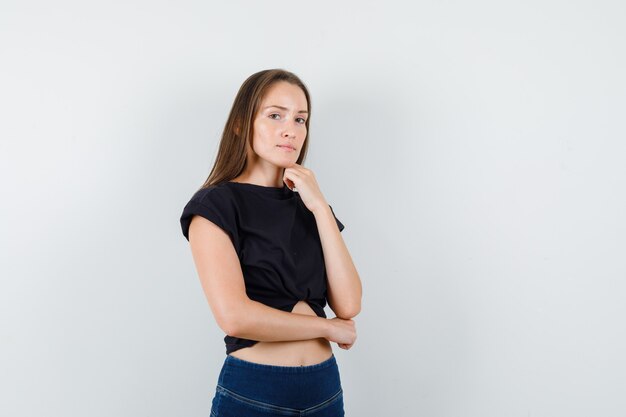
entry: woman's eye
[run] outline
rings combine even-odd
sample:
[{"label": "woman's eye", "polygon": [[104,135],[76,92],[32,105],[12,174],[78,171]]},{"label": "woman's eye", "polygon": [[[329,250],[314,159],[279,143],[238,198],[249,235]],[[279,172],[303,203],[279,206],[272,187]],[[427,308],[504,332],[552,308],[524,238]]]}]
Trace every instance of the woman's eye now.
[{"label": "woman's eye", "polygon": [[[272,114],[270,114],[269,117],[275,120],[278,120],[272,116],[280,116],[279,114],[275,113]],[[300,124],[304,124],[306,123],[306,119],[302,118],[297,118],[297,120],[301,120]]]}]

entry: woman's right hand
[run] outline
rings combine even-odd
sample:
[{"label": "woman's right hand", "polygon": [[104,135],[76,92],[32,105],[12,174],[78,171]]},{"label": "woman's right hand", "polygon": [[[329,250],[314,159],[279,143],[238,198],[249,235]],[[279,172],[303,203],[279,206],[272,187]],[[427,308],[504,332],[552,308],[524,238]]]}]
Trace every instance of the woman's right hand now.
[{"label": "woman's right hand", "polygon": [[326,339],[332,342],[336,342],[340,348],[349,350],[355,342],[357,337],[356,333],[355,322],[350,319],[343,319],[336,317],[327,320],[330,325]]}]

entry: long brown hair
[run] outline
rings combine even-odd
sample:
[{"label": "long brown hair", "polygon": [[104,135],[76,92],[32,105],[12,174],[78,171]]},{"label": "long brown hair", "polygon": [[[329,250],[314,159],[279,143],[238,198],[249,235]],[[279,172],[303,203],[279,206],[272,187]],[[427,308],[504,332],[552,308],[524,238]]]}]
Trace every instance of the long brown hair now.
[{"label": "long brown hair", "polygon": [[305,121],[307,132],[297,163],[302,164],[306,157],[308,147],[309,125],[311,118],[311,102],[309,93],[307,88],[300,78],[291,72],[281,69],[269,69],[260,71],[247,78],[241,86],[235,98],[223,131],[216,159],[208,177],[200,189],[206,188],[212,185],[221,183],[235,178],[244,171],[247,161],[247,154],[246,145],[252,139],[253,131],[253,123],[265,93],[272,84],[278,81],[285,81],[300,87],[306,96],[308,111],[308,116]]}]

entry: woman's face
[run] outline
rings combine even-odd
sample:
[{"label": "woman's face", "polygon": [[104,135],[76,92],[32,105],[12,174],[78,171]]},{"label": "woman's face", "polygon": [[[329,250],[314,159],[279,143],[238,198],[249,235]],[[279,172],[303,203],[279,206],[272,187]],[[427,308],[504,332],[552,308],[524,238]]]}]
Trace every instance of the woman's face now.
[{"label": "woman's face", "polygon": [[266,92],[265,96],[262,100],[253,125],[252,150],[261,158],[276,166],[284,168],[291,166],[299,157],[307,132],[305,122],[308,116],[307,101],[303,91],[297,86],[284,81],[277,81]]}]

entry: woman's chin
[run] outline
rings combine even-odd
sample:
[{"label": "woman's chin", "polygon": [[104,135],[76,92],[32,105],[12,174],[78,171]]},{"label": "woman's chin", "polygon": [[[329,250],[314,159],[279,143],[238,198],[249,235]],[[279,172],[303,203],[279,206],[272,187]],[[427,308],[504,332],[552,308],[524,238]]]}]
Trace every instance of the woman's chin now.
[{"label": "woman's chin", "polygon": [[286,168],[290,167],[297,161],[297,157],[285,157],[281,158],[277,158],[271,162],[278,167],[282,168]]}]

